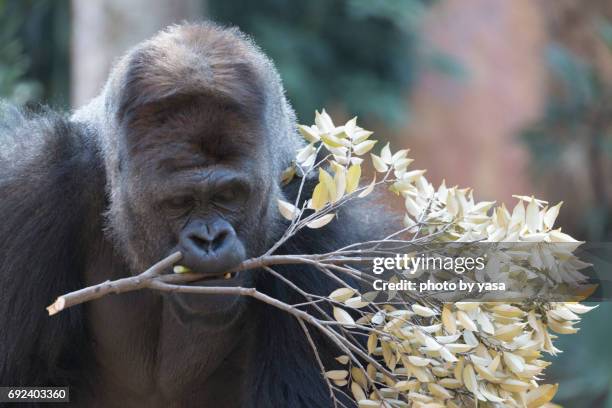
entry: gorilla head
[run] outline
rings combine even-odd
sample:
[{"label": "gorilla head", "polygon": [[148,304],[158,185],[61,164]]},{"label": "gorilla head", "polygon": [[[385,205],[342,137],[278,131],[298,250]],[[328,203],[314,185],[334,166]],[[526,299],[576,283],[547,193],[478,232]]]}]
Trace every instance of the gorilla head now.
[{"label": "gorilla head", "polygon": [[294,115],[284,96],[278,76],[272,64],[253,43],[236,30],[221,30],[214,26],[182,25],[165,31],[131,51],[115,68],[102,95],[104,118],[107,124],[102,147],[106,163],[111,202],[108,218],[111,231],[136,274],[172,251],[179,250],[185,255],[182,263],[193,270],[214,276],[263,251],[277,230],[276,197],[280,196],[280,173],[289,163],[300,143],[295,131]]}]

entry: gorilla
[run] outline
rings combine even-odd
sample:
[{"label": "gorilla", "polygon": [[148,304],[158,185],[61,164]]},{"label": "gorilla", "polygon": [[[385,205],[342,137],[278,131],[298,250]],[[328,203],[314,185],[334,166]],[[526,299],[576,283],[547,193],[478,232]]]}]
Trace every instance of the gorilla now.
[{"label": "gorilla", "polygon": [[[142,291],[103,298],[48,318],[44,308],[61,294],[104,281],[139,274],[158,260],[180,249],[184,256],[182,264],[209,277],[197,284],[253,287],[288,303],[299,303],[305,300],[286,284],[263,271],[246,271],[225,280],[221,273],[250,257],[260,255],[280,237],[287,225],[278,214],[277,199],[295,200],[299,181],[282,186],[281,175],[303,143],[296,130],[296,120],[274,66],[256,45],[237,29],[207,23],[174,25],[132,49],[115,65],[102,92],[87,105],[68,116],[42,108],[34,114],[3,106],[0,125],[0,386],[70,386],[71,405],[82,407],[332,407],[330,395],[307,340],[294,317],[255,300],[233,296],[210,296]],[[355,208],[340,214],[341,220],[322,229],[301,232],[282,246],[277,253],[322,253],[373,235],[365,212]],[[338,283],[305,266],[280,267],[278,271],[309,292],[327,295]],[[313,337],[328,370],[341,353],[312,330]],[[316,180],[306,183],[307,195]]]}]

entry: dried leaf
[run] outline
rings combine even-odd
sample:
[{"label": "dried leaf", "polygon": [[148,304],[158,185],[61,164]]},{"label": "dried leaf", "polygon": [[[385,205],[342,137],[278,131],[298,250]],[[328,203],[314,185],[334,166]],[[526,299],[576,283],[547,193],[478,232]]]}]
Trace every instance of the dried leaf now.
[{"label": "dried leaf", "polygon": [[328,172],[321,168],[319,168],[319,182],[324,185],[327,190],[328,196],[330,200],[334,200],[336,196],[336,188],[334,180],[332,177]]},{"label": "dried leaf", "polygon": [[357,382],[352,382],[351,385],[351,392],[355,400],[355,401],[359,401],[367,399],[367,397],[365,393],[361,387]]},{"label": "dried leaf", "polygon": [[387,172],[389,168],[388,166],[381,157],[377,156],[378,155],[371,154],[372,160],[373,165],[376,170],[377,171],[383,173]]},{"label": "dried leaf", "polygon": [[434,314],[436,314],[434,310],[428,307],[423,306],[416,303],[412,305],[412,310],[418,315],[424,317],[431,317],[436,315]]},{"label": "dried leaf", "polygon": [[330,370],[325,373],[325,377],[331,380],[344,380],[348,375],[348,371],[346,370]]},{"label": "dried leaf", "polygon": [[333,291],[329,296],[329,298],[338,302],[343,302],[348,299],[352,297],[356,292],[356,290],[352,288],[348,288],[344,287],[343,288],[339,288]]},{"label": "dried leaf", "polygon": [[349,167],[347,174],[346,181],[346,191],[348,195],[357,189],[361,175],[361,166],[358,164],[354,164]]},{"label": "dried leaf", "polygon": [[316,211],[318,211],[324,207],[329,201],[329,195],[327,190],[323,183],[319,183],[314,187],[312,198],[310,202],[310,207]]},{"label": "dried leaf", "polygon": [[558,215],[563,202],[561,202],[547,210],[544,216],[543,220],[544,224],[548,229],[552,229],[554,225],[554,223]]},{"label": "dried leaf", "polygon": [[442,312],[442,319],[443,325],[447,332],[451,334],[452,334],[456,333],[457,329],[456,325],[456,321],[455,317],[453,313],[448,305],[445,305]]},{"label": "dried leaf", "polygon": [[526,395],[526,403],[528,408],[535,408],[540,407],[544,405],[552,400],[556,393],[558,388],[558,384],[544,384],[530,391]]},{"label": "dried leaf", "polygon": [[372,140],[366,140],[354,146],[353,147],[353,153],[358,156],[362,155],[366,153],[372,149],[377,142],[378,141]]},{"label": "dried leaf", "polygon": [[292,204],[283,200],[278,199],[278,207],[281,214],[284,218],[290,221],[291,221],[296,217],[298,213],[298,209]]},{"label": "dried leaf", "polygon": [[348,363],[350,360],[349,356],[345,355],[342,355],[335,358],[335,360],[339,362],[339,363],[344,365]]},{"label": "dried leaf", "polygon": [[374,177],[374,178],[370,184],[364,189],[358,195],[359,198],[363,198],[367,196],[371,193],[372,193],[375,187],[376,183],[376,177]]},{"label": "dried leaf", "polygon": [[344,325],[351,326],[355,325],[355,321],[354,320],[348,312],[338,307],[334,307],[333,310],[333,315],[335,319],[335,320]]},{"label": "dried leaf", "polygon": [[390,149],[390,145],[388,142],[383,148],[381,151],[381,157],[382,161],[388,165],[392,164],[393,162],[393,158]]},{"label": "dried leaf", "polygon": [[307,223],[306,226],[312,229],[316,229],[321,228],[328,224],[334,219],[335,215],[334,213],[330,213],[319,217]]},{"label": "dried leaf", "polygon": [[311,143],[319,142],[320,138],[320,137],[318,129],[314,126],[311,127],[303,125],[299,125],[298,128],[299,131],[304,138],[306,140]]}]

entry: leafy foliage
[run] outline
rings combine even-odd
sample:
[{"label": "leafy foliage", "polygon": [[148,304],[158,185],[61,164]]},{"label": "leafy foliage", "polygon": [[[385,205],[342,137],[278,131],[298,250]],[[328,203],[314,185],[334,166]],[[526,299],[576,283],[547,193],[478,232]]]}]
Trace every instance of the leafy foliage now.
[{"label": "leafy foliage", "polygon": [[[575,302],[521,302],[513,303],[461,301],[449,303],[427,299],[416,299],[405,293],[393,293],[387,302],[376,302],[376,296],[347,286],[330,293],[328,300],[333,306],[333,319],[345,329],[357,329],[368,334],[367,349],[363,352],[352,350],[336,359],[347,368],[325,371],[325,377],[331,388],[348,388],[360,407],[449,407],[470,406],[476,402],[483,406],[542,407],[552,400],[559,386],[539,383],[542,372],[550,364],[541,358],[541,352],[555,354],[560,351],[553,345],[554,333],[569,334],[578,332],[574,326],[591,308]],[[317,112],[314,126],[300,126],[300,132],[309,144],[297,153],[295,174],[307,175],[318,170],[318,183],[311,198],[301,207],[279,200],[280,213],[291,222],[290,232],[302,227],[319,228],[333,221],[336,209],[354,198],[361,198],[370,193],[375,185],[388,185],[390,190],[405,200],[404,231],[414,235],[405,242],[413,242],[418,234],[427,242],[498,242],[527,243],[522,250],[530,252],[528,264],[521,262],[526,256],[509,252],[495,262],[500,277],[508,281],[525,279],[524,274],[516,274],[516,268],[523,268],[525,272],[544,271],[546,278],[558,282],[574,282],[583,280],[578,270],[586,266],[571,253],[580,243],[554,226],[561,204],[549,207],[546,202],[533,197],[515,196],[519,201],[511,212],[493,202],[475,202],[471,189],[447,188],[444,183],[436,189],[425,179],[424,170],[409,170],[408,150],[392,151],[387,143],[378,155],[370,153],[372,164],[381,179],[360,187],[361,167],[366,154],[376,145],[371,132],[357,126],[355,117],[342,126],[335,126],[327,112]],[[566,250],[546,252],[535,243],[567,243]],[[336,253],[344,255],[366,250],[366,244],[357,243],[349,249],[344,247]],[[315,162],[322,149],[326,159]],[[332,332],[346,337],[349,332]],[[356,275],[362,280],[366,273]]]}]

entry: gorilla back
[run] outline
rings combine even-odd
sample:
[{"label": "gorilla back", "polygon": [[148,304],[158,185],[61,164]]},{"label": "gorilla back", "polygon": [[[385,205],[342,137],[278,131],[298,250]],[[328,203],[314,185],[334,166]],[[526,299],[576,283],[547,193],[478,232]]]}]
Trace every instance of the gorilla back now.
[{"label": "gorilla back", "polygon": [[[72,401],[78,406],[107,407],[173,406],[184,407],[326,407],[332,404],[306,337],[292,317],[261,303],[239,297],[136,292],[107,297],[48,318],[44,309],[56,296],[86,285],[137,274],[168,254],[180,249],[187,267],[210,276],[199,285],[253,286],[286,302],[302,303],[300,296],[281,282],[258,270],[223,280],[219,274],[248,257],[260,255],[280,236],[285,225],[277,213],[276,198],[294,199],[297,185],[280,186],[280,176],[302,143],[296,133],[295,118],[273,65],[251,41],[235,29],[225,29],[209,24],[188,24],[170,28],[131,50],[114,68],[101,94],[70,117],[47,112],[26,116],[4,108],[0,130],[0,288],[0,386],[70,385]],[[279,250],[284,253],[316,253],[364,238],[348,213],[343,216],[350,233],[334,223],[324,229],[299,234]],[[337,285],[305,267],[279,271],[311,293],[327,294]],[[314,336],[326,365],[331,368],[338,352],[318,336]]]}]

